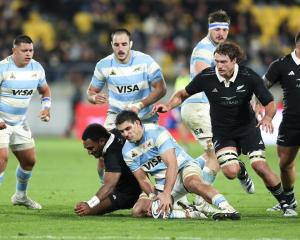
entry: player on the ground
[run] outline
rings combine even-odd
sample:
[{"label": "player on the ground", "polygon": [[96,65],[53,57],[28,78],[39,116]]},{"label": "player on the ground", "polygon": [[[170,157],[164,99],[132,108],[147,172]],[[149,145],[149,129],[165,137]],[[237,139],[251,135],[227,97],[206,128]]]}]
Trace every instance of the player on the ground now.
[{"label": "player on the ground", "polygon": [[109,132],[101,124],[90,124],[84,131],[82,135],[83,145],[89,154],[93,155],[97,159],[101,156],[104,158],[105,172],[103,185],[99,189],[95,195],[89,200],[85,202],[78,202],[74,209],[75,213],[81,216],[90,215],[101,215],[121,209],[131,209],[138,199],[141,192],[141,190],[138,183],[123,159],[122,152],[122,148],[125,141],[117,130],[113,129]]},{"label": "player on the ground", "polygon": [[[121,111],[125,109],[129,109],[136,112],[143,122],[154,123],[158,121],[158,114],[151,114],[152,105],[166,94],[166,85],[159,65],[154,61],[152,57],[139,51],[131,50],[133,43],[130,32],[126,29],[117,29],[111,33],[111,44],[113,53],[99,61],[96,65],[94,73],[89,87],[87,91],[89,103],[98,104],[103,104],[108,103],[109,107],[104,125],[105,129],[114,129],[116,115]],[[101,161],[99,161],[98,168],[100,179],[102,175]],[[105,85],[107,85],[108,93],[103,92]]]},{"label": "player on the ground", "polygon": [[[280,180],[270,168],[265,159],[265,147],[261,136],[260,127],[267,132],[273,132],[272,118],[274,117],[276,111],[273,97],[264,85],[262,79],[251,69],[238,64],[242,58],[242,52],[239,46],[233,43],[227,42],[220,44],[214,52],[216,67],[207,68],[202,73],[198,74],[186,88],[178,92],[171,98],[167,104],[159,104],[155,106],[154,111],[165,112],[181,104],[184,99],[196,93],[204,91],[210,102],[210,113],[212,122],[213,140],[218,161],[225,176],[229,179],[234,179],[238,177],[245,180],[245,186],[250,189],[252,184],[242,162],[239,162],[238,157],[241,153],[248,155],[252,167],[255,171],[262,179],[267,188],[280,203],[285,216],[295,216],[295,212],[287,203],[285,198]],[[265,107],[266,111],[262,119],[257,123],[255,115],[250,103],[253,93]]]},{"label": "player on the ground", "polygon": [[[149,197],[156,194],[156,190],[161,191],[155,197],[160,201],[158,211],[162,210],[162,215],[166,215],[170,213],[174,201],[175,201],[189,192],[201,195],[205,200],[221,209],[227,210],[226,214],[221,217],[232,219],[239,219],[240,215],[227,201],[218,191],[211,186],[203,182],[200,169],[197,162],[193,159],[179,146],[166,129],[155,124],[143,124],[135,112],[125,110],[118,114],[116,121],[116,126],[126,140],[122,151],[124,159],[138,181],[142,189]],[[155,178],[155,189],[147,176],[147,172]]]},{"label": "player on the ground", "polygon": [[3,181],[4,173],[7,164],[9,153],[9,146],[20,163],[16,170],[16,176],[17,180],[16,187],[16,191],[11,200],[14,205],[22,205],[32,209],[41,209],[42,206],[28,197],[27,192],[28,184],[31,177],[32,171],[36,161],[35,146],[29,126],[27,124],[25,115],[33,95],[37,90],[41,96],[42,109],[39,116],[42,121],[49,121],[50,117],[51,95],[49,86],[47,84],[45,76],[45,72],[41,64],[33,59],[34,49],[32,40],[29,36],[23,35],[19,35],[13,42],[12,54],[0,62],[0,186]]},{"label": "player on the ground", "polygon": [[[265,85],[269,88],[277,82],[279,82],[283,91],[283,103],[284,107],[283,112],[283,118],[279,128],[279,131],[277,139],[277,150],[279,158],[279,163],[282,183],[287,202],[292,209],[296,209],[297,205],[294,192],[294,186],[296,178],[296,169],[295,162],[300,144],[300,110],[299,106],[300,100],[300,32],[298,32],[295,37],[295,43],[296,47],[294,51],[282,58],[278,59],[271,64],[267,72],[264,76]],[[281,210],[281,205],[278,204],[267,210],[271,211]]]}]

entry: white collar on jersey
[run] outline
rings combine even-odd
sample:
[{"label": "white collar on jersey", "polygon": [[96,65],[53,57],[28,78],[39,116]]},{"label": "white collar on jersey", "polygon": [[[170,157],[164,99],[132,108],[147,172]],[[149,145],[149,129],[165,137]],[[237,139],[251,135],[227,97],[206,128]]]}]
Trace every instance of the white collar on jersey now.
[{"label": "white collar on jersey", "polygon": [[103,149],[103,154],[106,153],[107,148],[111,145],[115,138],[115,135],[111,133],[110,132],[110,136]]},{"label": "white collar on jersey", "polygon": [[225,87],[229,87],[230,86],[230,82],[232,82],[232,84],[235,80],[237,76],[239,68],[238,64],[235,64],[234,68],[234,72],[233,76],[228,80],[230,81],[226,81],[226,79],[219,74],[217,68],[218,67],[215,67],[216,73],[218,79],[221,83],[224,82],[225,86]]},{"label": "white collar on jersey", "polygon": [[292,57],[294,61],[297,65],[300,65],[300,59],[296,56],[295,49],[291,54]]}]

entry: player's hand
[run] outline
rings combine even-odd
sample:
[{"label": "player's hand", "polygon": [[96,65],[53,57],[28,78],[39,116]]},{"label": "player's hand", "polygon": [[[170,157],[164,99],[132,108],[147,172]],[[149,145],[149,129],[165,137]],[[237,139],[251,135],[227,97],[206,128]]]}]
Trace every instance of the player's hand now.
[{"label": "player's hand", "polygon": [[0,130],[2,130],[6,128],[6,126],[5,122],[1,121],[3,122],[0,122]]},{"label": "player's hand", "polygon": [[267,133],[268,133],[272,134],[274,130],[274,128],[272,122],[272,118],[266,115],[258,122],[258,123],[256,127],[261,127],[261,129]]},{"label": "player's hand", "polygon": [[108,98],[106,94],[104,93],[98,93],[94,95],[93,94],[93,99],[95,104],[103,104],[108,102]]},{"label": "player's hand", "polygon": [[77,215],[82,216],[88,215],[90,213],[91,209],[86,202],[80,202],[75,206],[74,211]]},{"label": "player's hand", "polygon": [[152,109],[152,112],[153,114],[157,112],[162,113],[168,112],[170,110],[166,104],[155,104]]},{"label": "player's hand", "polygon": [[46,108],[40,112],[39,116],[41,120],[42,121],[46,122],[50,121],[50,109]]},{"label": "player's hand", "polygon": [[256,103],[254,106],[255,115],[257,120],[259,121],[262,120],[262,119],[264,115],[264,108],[260,103]]},{"label": "player's hand", "polygon": [[172,199],[171,195],[164,192],[157,194],[157,199],[161,200],[160,201],[160,205],[158,209],[158,211],[162,210],[161,211],[162,216],[166,216],[171,212],[172,206]]}]

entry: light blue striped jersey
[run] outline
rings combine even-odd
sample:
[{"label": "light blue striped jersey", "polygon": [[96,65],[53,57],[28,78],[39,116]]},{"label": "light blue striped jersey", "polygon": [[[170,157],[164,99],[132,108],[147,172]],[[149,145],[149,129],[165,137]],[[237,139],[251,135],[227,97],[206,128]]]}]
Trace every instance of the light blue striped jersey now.
[{"label": "light blue striped jersey", "polygon": [[[210,40],[208,36],[204,38],[199,42],[198,43],[193,50],[190,61],[190,80],[192,80],[196,75],[194,67],[195,63],[200,61],[205,63],[211,66],[214,66],[215,64],[213,55],[216,48],[216,45]],[[208,100],[204,92],[199,93],[195,94],[187,99],[186,99],[184,103],[194,103],[203,102],[207,104]]]},{"label": "light blue striped jersey", "polygon": [[12,56],[10,56],[0,62],[0,118],[4,120],[6,124],[13,125],[17,125],[23,123],[26,117],[25,115],[29,106],[31,98],[37,89],[47,84],[45,76],[45,72],[43,68],[40,63],[32,59],[29,64],[24,67],[17,67],[14,62]]},{"label": "light blue striped jersey", "polygon": [[[163,76],[159,65],[148,55],[138,51],[131,50],[130,54],[131,54],[129,61],[125,64],[119,63],[114,56],[114,54],[112,54],[99,61],[96,65],[90,85],[91,86],[96,88],[102,90],[106,83],[108,88],[109,104],[109,112],[119,113],[129,104],[139,102],[151,94],[151,84],[157,81],[163,80]],[[141,110],[138,115],[143,120],[153,118],[154,122],[158,119],[158,115],[152,115],[151,112],[153,105],[149,105]]]},{"label": "light blue striped jersey", "polygon": [[137,143],[132,143],[127,140],[123,147],[122,151],[124,159],[126,163],[132,172],[134,172],[139,169],[142,169],[146,172],[152,175],[155,179],[156,184],[155,187],[159,190],[163,190],[164,188],[166,171],[167,167],[161,159],[160,155],[164,153],[167,149],[175,149],[178,168],[180,170],[187,165],[189,161],[194,161],[191,156],[188,155],[176,142],[168,131],[164,127],[154,124],[143,124],[144,128],[143,138]]}]

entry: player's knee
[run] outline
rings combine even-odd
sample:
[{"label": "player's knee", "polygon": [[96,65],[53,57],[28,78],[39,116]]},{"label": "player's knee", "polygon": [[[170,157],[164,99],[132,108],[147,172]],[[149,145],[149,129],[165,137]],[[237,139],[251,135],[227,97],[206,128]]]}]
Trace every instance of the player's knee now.
[{"label": "player's knee", "polygon": [[217,159],[224,174],[228,179],[235,179],[239,171],[238,156],[237,152],[236,152],[232,150],[228,149],[226,150],[222,150],[217,152]]},{"label": "player's knee", "polygon": [[199,175],[191,175],[186,177],[185,176],[183,183],[184,181],[184,185],[186,189],[190,192],[194,192],[195,187],[200,185],[204,183],[203,182]]}]

